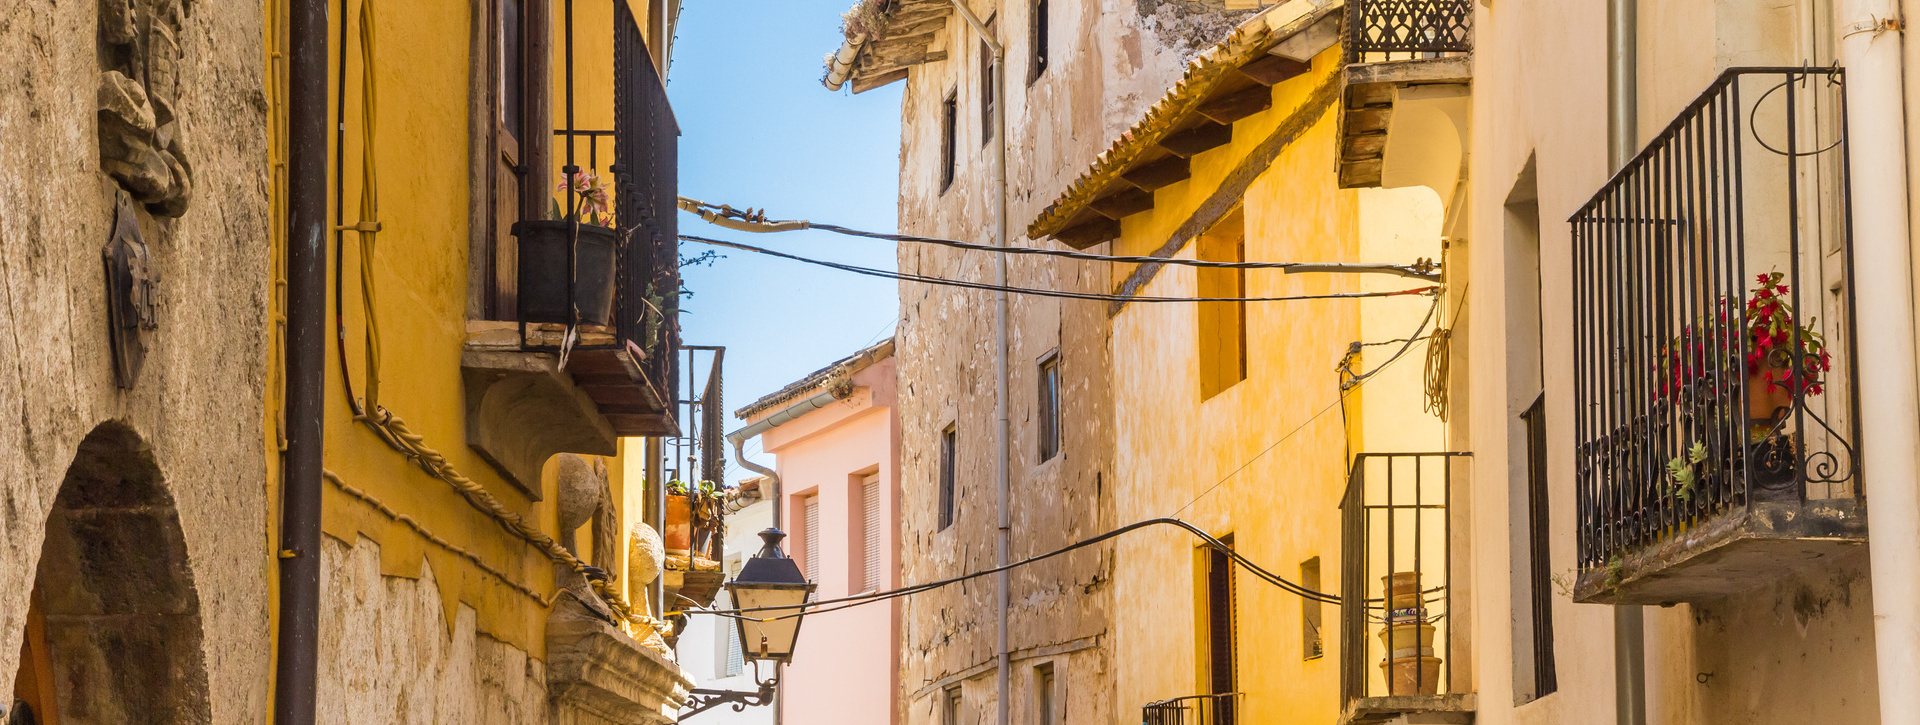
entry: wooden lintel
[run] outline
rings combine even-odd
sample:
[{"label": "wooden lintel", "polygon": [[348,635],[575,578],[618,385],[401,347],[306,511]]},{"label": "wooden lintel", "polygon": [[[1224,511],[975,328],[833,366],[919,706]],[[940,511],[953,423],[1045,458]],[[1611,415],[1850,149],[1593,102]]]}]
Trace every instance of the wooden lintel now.
[{"label": "wooden lintel", "polygon": [[1123,185],[1120,191],[1093,200],[1089,205],[1094,211],[1110,219],[1116,220],[1151,209],[1154,203],[1154,193]]},{"label": "wooden lintel", "polygon": [[1140,166],[1121,174],[1123,180],[1142,190],[1153,191],[1186,179],[1190,177],[1190,163],[1188,159],[1180,156],[1171,156],[1161,160]]},{"label": "wooden lintel", "polygon": [[943,29],[947,22],[947,14],[932,14],[921,17],[907,18],[895,18],[888,25],[885,31],[887,38],[925,34]]},{"label": "wooden lintel", "polygon": [[851,87],[852,93],[857,94],[906,79],[909,70],[905,68],[899,69],[876,75],[872,74],[860,74],[852,79]]},{"label": "wooden lintel", "polygon": [[1239,72],[1252,80],[1265,86],[1271,86],[1305,73],[1311,68],[1308,64],[1289,58],[1273,55],[1267,55],[1237,68]]},{"label": "wooden lintel", "polygon": [[1229,124],[1246,117],[1271,108],[1273,91],[1265,85],[1255,85],[1239,91],[1229,93],[1209,99],[1197,109],[1199,114],[1219,124]]},{"label": "wooden lintel", "polygon": [[1075,249],[1084,249],[1120,237],[1121,227],[1119,220],[1106,218],[1097,218],[1052,234],[1053,238]]},{"label": "wooden lintel", "polygon": [[1169,135],[1160,141],[1159,146],[1176,155],[1186,159],[1204,151],[1229,143],[1232,138],[1232,126],[1207,122],[1196,127]]},{"label": "wooden lintel", "polygon": [[946,50],[916,52],[905,55],[882,58],[863,59],[855,75],[877,77],[893,73],[916,65],[946,60],[948,55]]}]

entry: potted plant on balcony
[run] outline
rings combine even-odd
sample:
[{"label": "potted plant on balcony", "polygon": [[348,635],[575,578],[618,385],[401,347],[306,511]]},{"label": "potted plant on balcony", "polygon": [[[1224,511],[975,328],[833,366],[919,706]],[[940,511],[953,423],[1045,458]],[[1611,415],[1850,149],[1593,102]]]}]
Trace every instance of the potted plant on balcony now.
[{"label": "potted plant on balcony", "polygon": [[596,173],[576,171],[556,189],[564,194],[570,190],[571,209],[562,209],[560,201],[553,200],[549,219],[515,221],[510,231],[518,240],[518,300],[520,319],[525,322],[606,325],[610,321],[615,285],[619,239],[610,205],[610,193]]},{"label": "potted plant on balcony", "polygon": [[[1730,321],[1736,317],[1732,301],[1723,298],[1713,320],[1690,324],[1663,351],[1662,400],[1683,406],[1683,416],[1710,415],[1713,402],[1739,399],[1740,388],[1732,382],[1744,378],[1747,443],[1752,446],[1755,479],[1747,484],[1761,498],[1797,497],[1793,442],[1781,434],[1780,425],[1799,399],[1824,393],[1824,374],[1831,370],[1831,357],[1813,319],[1799,324],[1789,301],[1790,290],[1780,272],[1757,275],[1757,286],[1744,302],[1744,326],[1737,328]],[[1684,500],[1691,498],[1695,485],[1720,458],[1697,440],[1667,463],[1672,495]]]}]

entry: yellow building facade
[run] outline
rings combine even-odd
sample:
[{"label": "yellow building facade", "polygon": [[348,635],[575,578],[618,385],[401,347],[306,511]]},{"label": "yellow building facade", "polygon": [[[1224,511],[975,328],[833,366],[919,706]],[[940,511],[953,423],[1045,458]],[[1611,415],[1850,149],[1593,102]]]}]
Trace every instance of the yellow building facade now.
[{"label": "yellow building facade", "polygon": [[[1199,55],[1181,80],[1028,229],[1079,246],[1108,242],[1109,253],[1211,261],[1397,265],[1401,273],[1113,264],[1115,291],[1150,297],[1285,299],[1281,301],[1152,302],[1146,298],[1112,304],[1115,514],[1122,523],[1170,516],[1190,523],[1273,575],[1330,597],[1319,602],[1260,579],[1184,530],[1159,526],[1116,543],[1114,634],[1117,710],[1150,722],[1332,723],[1342,715],[1341,606],[1349,521],[1341,510],[1351,486],[1373,507],[1391,467],[1402,504],[1417,493],[1442,506],[1452,456],[1386,457],[1447,452],[1445,424],[1429,411],[1426,378],[1431,337],[1455,312],[1425,261],[1442,257],[1443,205],[1431,189],[1341,188],[1341,106],[1346,96],[1339,6],[1296,2],[1272,7],[1244,21],[1225,41]],[[1425,548],[1421,580],[1431,599],[1448,590],[1444,525],[1409,529],[1417,514],[1401,515],[1390,564],[1384,537],[1392,516],[1359,525],[1376,542],[1346,576],[1373,577],[1362,590],[1381,597],[1380,574],[1414,569],[1412,551]],[[1379,624],[1368,624],[1362,675],[1378,694],[1385,692]],[[1443,626],[1428,647],[1445,653],[1449,635]],[[1429,602],[1428,621],[1438,621],[1445,606]]]},{"label": "yellow building facade", "polygon": [[[645,303],[677,278],[672,226],[673,124],[662,74],[673,9],[666,0],[611,3],[532,0],[413,3],[363,1],[331,6],[329,180],[329,337],[325,419],[320,717],[327,722],[544,722],[586,715],[624,722],[671,722],[692,684],[673,662],[657,607],[660,541],[647,522],[650,438],[677,433],[671,402],[678,334],[673,316]],[[599,222],[628,236],[611,256],[592,257],[586,214],[580,239],[523,249],[538,232],[519,227],[588,197],[559,190],[570,164],[598,178],[609,200]],[[283,3],[268,3],[276,218],[286,218]],[[267,384],[268,450],[280,448],[284,382]],[[271,370],[282,370],[284,298],[276,294]],[[558,279],[558,309],[602,307],[570,319],[536,311]],[[596,679],[596,667],[628,677],[626,688]],[[283,247],[285,222],[276,222],[276,248]]]}]

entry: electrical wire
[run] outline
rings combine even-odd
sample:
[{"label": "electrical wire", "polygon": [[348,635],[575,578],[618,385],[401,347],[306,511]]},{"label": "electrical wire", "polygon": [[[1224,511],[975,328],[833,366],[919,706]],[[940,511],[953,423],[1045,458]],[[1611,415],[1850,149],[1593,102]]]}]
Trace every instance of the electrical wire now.
[{"label": "electrical wire", "polygon": [[[1186,521],[1170,517],[1161,517],[1136,522],[1046,553],[1000,566],[950,578],[884,591],[805,603],[797,607],[777,606],[730,609],[689,609],[678,612],[688,614],[709,614],[728,618],[767,622],[796,618],[809,613],[820,614],[916,594],[1035,563],[1099,543],[1138,530],[1157,525],[1169,525],[1186,531],[1203,540],[1207,546],[1226,555],[1240,566],[1262,580],[1307,600],[1338,605],[1341,601],[1339,596],[1311,590],[1264,569],[1219,540]],[[746,616],[754,612],[789,611],[796,609],[800,611],[763,618]]]},{"label": "electrical wire", "polygon": [[1249,269],[1279,269],[1289,273],[1320,272],[1383,273],[1428,280],[1439,280],[1440,266],[1425,258],[1410,265],[1368,263],[1232,262],[1150,256],[1106,255],[1060,249],[987,245],[956,240],[903,234],[865,231],[838,225],[801,220],[767,221],[763,210],[741,209],[680,197],[679,208],[699,216],[710,223],[736,230],[757,233],[771,233],[816,229],[845,235],[897,242],[932,244],[967,250],[1019,255],[1036,255],[1080,260],[1152,265],[1162,264],[1208,268]]},{"label": "electrical wire", "polygon": [[1340,383],[1340,389],[1345,392],[1377,374],[1387,366],[1406,354],[1418,340],[1424,339],[1427,326],[1433,321],[1434,314],[1440,306],[1440,298],[1436,295],[1433,302],[1415,333],[1407,338],[1401,348],[1387,361],[1367,372],[1357,374],[1352,371],[1350,366],[1353,359],[1358,353],[1363,344],[1356,342],[1350,348],[1348,354],[1341,362],[1338,368],[1341,373],[1352,377]]},{"label": "electrical wire", "polygon": [[810,258],[750,245],[690,235],[679,235],[680,240],[729,248],[826,267],[863,275],[897,280],[992,291],[1006,291],[1011,293],[1082,300],[1148,302],[1262,302],[1370,298],[1428,294],[1439,290],[1438,285],[1383,292],[1360,292],[1272,297],[1165,297],[1088,293],[997,285],[901,272],[895,272]]}]

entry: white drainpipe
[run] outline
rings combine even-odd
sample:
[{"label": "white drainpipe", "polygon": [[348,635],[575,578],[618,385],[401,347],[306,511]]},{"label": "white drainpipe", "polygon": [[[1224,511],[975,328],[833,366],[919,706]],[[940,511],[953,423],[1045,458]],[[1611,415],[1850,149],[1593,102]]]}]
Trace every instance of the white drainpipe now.
[{"label": "white drainpipe", "polygon": [[1910,252],[1901,30],[1898,5],[1887,0],[1842,0],[1836,7],[1840,59],[1845,68],[1855,284],[1861,431],[1861,479],[1869,509],[1869,544],[1880,716],[1882,723],[1920,723],[1920,486],[1920,370],[1916,369],[1912,259]]}]

